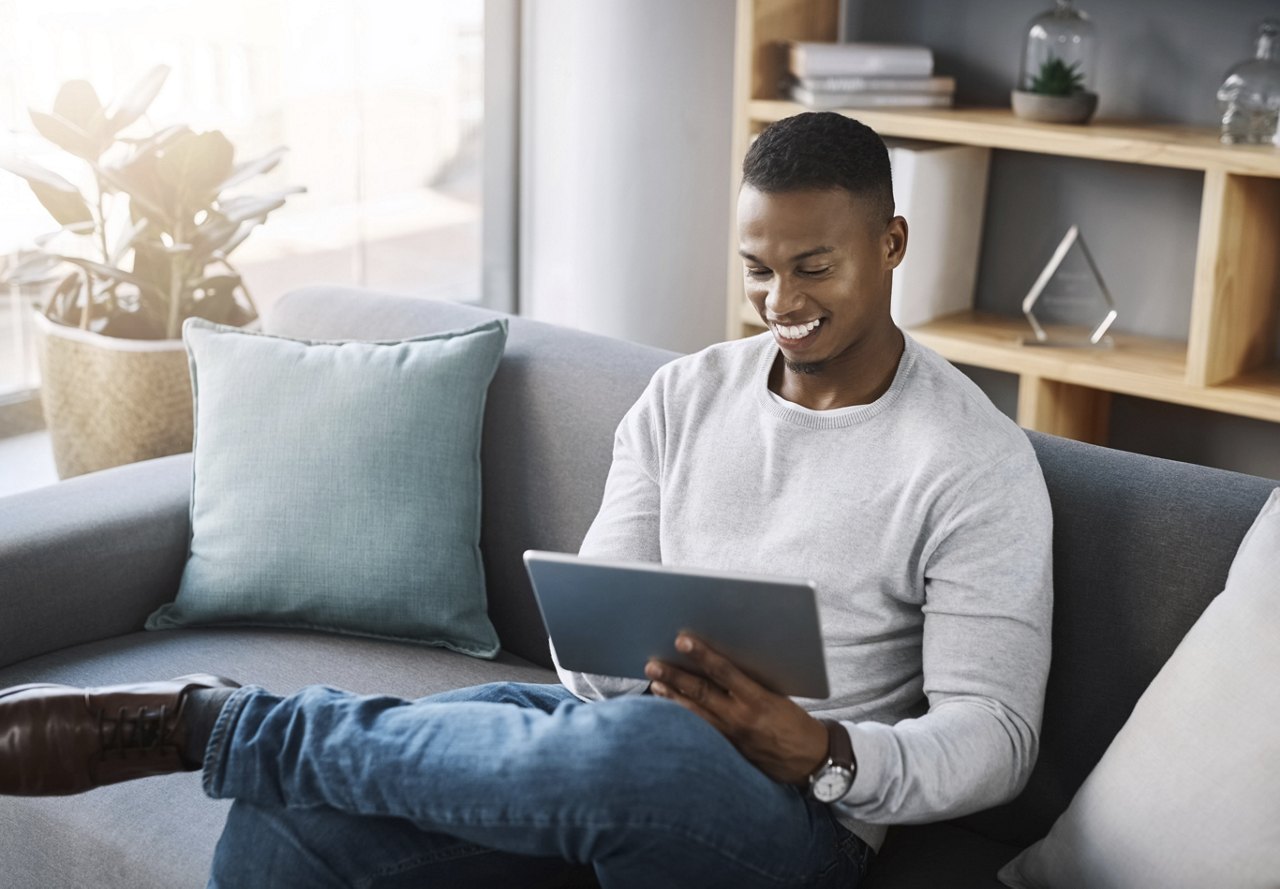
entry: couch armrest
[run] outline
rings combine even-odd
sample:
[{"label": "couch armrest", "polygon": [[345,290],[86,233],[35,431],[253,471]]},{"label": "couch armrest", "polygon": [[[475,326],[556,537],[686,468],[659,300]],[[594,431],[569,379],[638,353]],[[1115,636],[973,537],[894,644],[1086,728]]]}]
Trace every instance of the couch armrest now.
[{"label": "couch armrest", "polygon": [[191,455],[185,454],[110,469],[0,499],[0,667],[69,646],[140,630],[150,611],[175,597],[188,548]]}]

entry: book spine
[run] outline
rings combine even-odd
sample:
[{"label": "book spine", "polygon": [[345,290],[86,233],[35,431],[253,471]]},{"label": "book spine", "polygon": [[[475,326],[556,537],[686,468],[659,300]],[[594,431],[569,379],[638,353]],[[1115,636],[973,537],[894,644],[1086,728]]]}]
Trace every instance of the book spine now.
[{"label": "book spine", "polygon": [[918,93],[953,93],[955,89],[955,79],[951,77],[913,77],[903,78],[881,77],[798,77],[800,86],[810,90],[821,92],[895,92]]},{"label": "book spine", "polygon": [[816,92],[795,85],[790,91],[791,98],[811,108],[823,110],[846,108],[933,108],[952,107],[953,95],[949,93],[879,93],[857,92]]},{"label": "book spine", "polygon": [[868,44],[791,43],[788,64],[792,73],[800,77],[930,77],[933,72],[933,59],[931,50],[923,47],[895,46]]}]

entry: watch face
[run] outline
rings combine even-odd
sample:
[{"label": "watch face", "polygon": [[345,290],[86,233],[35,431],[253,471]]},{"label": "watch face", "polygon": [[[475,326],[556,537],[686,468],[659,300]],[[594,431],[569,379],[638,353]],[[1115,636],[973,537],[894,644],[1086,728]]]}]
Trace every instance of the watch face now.
[{"label": "watch face", "polygon": [[814,779],[812,789],[813,797],[821,802],[833,802],[842,798],[849,790],[852,783],[852,776],[850,772],[841,766],[832,765],[822,770]]}]

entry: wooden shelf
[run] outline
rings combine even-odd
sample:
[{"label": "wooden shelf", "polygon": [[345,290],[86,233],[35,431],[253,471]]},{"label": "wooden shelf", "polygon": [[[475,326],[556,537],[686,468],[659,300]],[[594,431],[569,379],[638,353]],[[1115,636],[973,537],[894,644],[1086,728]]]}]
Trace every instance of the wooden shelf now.
[{"label": "wooden shelf", "polygon": [[[1020,344],[1028,329],[1022,319],[966,312],[909,331],[920,341],[951,360],[1019,375],[1018,422],[1027,428],[1106,444],[1111,395],[1125,394],[1280,423],[1280,361],[1273,338],[1280,315],[1280,151],[1270,146],[1222,145],[1215,129],[1128,121],[1099,121],[1083,126],[1046,124],[1018,119],[1008,107],[947,109],[851,109],[840,111],[863,122],[884,136],[1195,171],[1203,177],[1190,319],[1184,343],[1118,334],[1114,350],[1047,348]],[[736,29],[732,192],[737,195],[742,160],[753,135],[769,123],[809,109],[779,96],[786,65],[784,40],[837,40],[840,0],[738,0]],[[727,335],[735,337],[763,329],[744,299],[734,211],[730,208],[729,281],[726,306]]]},{"label": "wooden shelf", "polygon": [[1215,386],[1196,386],[1187,381],[1185,343],[1116,333],[1114,348],[1105,349],[1028,346],[1020,342],[1029,329],[1023,319],[969,312],[942,319],[909,331],[914,338],[955,362],[1047,379],[1104,391],[1181,404],[1209,410],[1280,422],[1280,366],[1265,367]]},{"label": "wooden shelf", "polygon": [[[839,112],[858,119],[884,136],[917,139],[1107,161],[1205,171],[1214,170],[1241,175],[1280,178],[1280,152],[1271,146],[1222,145],[1215,129],[1121,121],[1099,121],[1085,126],[1039,123],[1016,118],[1009,108],[961,108],[957,109],[850,109]],[[809,110],[806,106],[791,101],[760,99],[750,102],[750,120],[765,124]]]}]

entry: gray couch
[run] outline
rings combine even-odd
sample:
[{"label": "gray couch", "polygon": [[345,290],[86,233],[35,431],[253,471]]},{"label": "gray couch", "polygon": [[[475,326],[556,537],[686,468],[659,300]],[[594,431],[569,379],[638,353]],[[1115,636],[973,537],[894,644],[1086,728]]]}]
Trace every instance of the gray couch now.
[{"label": "gray couch", "polygon": [[[513,318],[507,352],[490,390],[483,443],[484,515],[482,540],[492,616],[505,650],[492,663],[432,648],[298,631],[236,628],[143,632],[144,617],[174,596],[186,554],[190,457],[176,456],[99,473],[0,500],[0,687],[31,681],[101,684],[208,671],[287,692],[312,683],[411,696],[498,679],[553,682],[545,637],[519,558],[524,549],[575,550],[602,495],[615,424],[669,353]],[[1033,434],[1055,511],[1056,594],[1053,659],[1040,759],[1026,791],[1009,805],[947,823],[893,829],[874,868],[872,887],[996,887],[994,873],[1020,849],[1045,833],[1124,722],[1138,697],[1208,602],[1220,591],[1237,545],[1275,482],[1148,458]],[[226,805],[202,797],[195,774],[107,787],[75,798],[0,798],[0,884],[9,889],[92,886],[166,889],[203,885]],[[269,331],[309,338],[396,338],[468,325],[489,315],[477,309],[332,288],[312,288],[286,296],[266,320]]]}]

